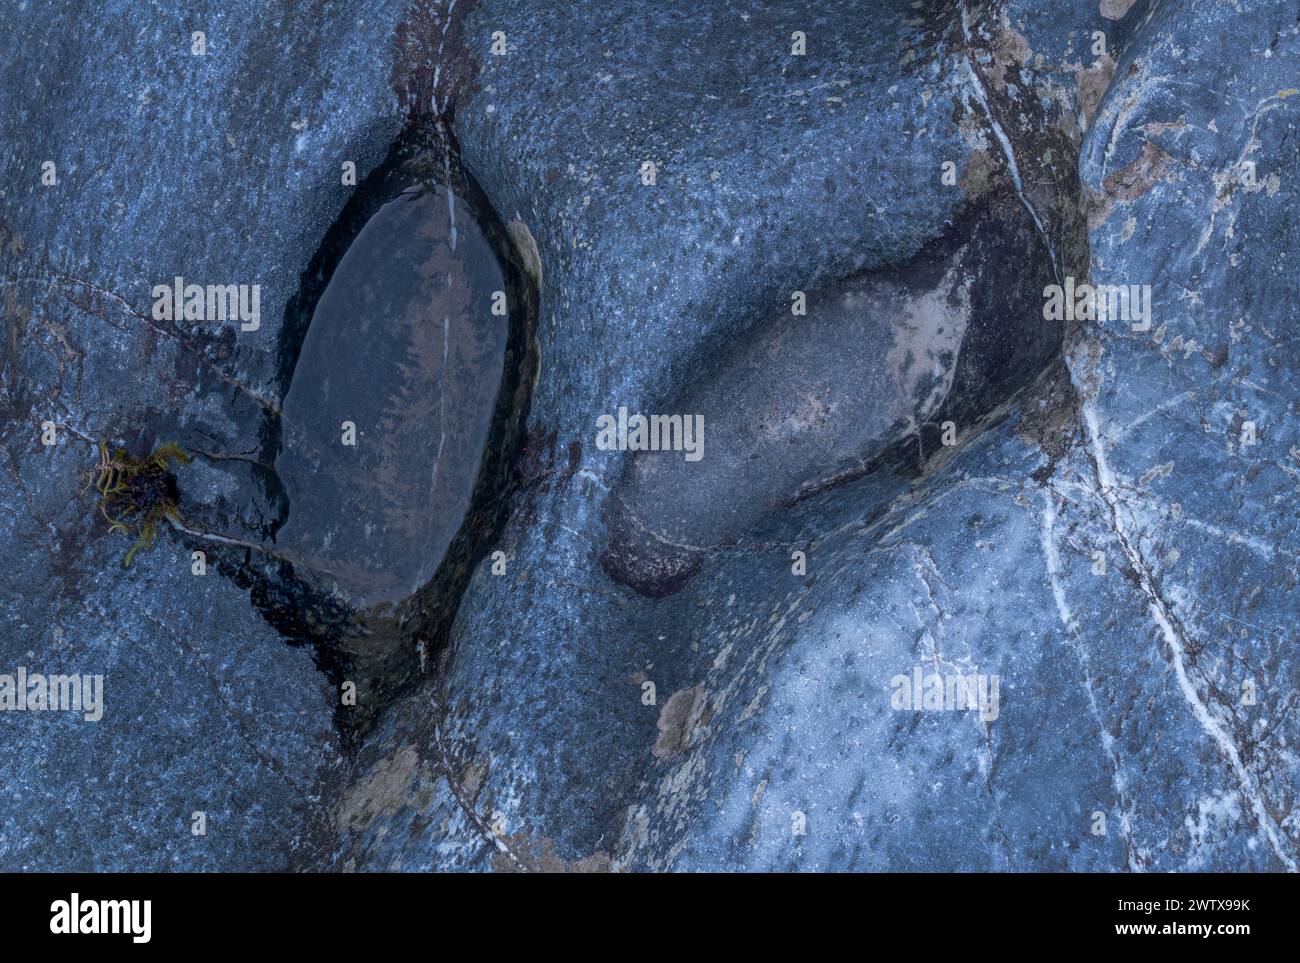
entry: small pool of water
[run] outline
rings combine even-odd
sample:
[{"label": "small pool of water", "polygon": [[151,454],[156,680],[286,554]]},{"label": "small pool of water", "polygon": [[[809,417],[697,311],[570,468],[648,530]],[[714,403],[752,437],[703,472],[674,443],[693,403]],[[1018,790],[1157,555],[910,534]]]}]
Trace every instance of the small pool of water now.
[{"label": "small pool of water", "polygon": [[504,269],[471,204],[445,187],[412,187],[397,194],[370,217],[337,265],[311,315],[283,405],[281,447],[275,466],[288,497],[288,516],[277,534],[278,547],[299,565],[307,567],[351,607],[366,608],[400,602],[431,581],[470,508],[503,377],[511,311]]}]

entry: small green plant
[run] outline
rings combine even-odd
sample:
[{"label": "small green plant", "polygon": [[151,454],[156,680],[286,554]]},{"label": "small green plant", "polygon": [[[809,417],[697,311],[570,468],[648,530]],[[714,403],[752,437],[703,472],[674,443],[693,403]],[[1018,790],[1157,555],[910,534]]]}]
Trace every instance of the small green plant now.
[{"label": "small green plant", "polygon": [[113,531],[120,531],[136,539],[123,561],[123,568],[129,567],[137,551],[151,547],[158,535],[158,527],[169,519],[179,522],[178,497],[175,480],[169,469],[171,463],[190,463],[190,456],[175,442],[164,442],[143,458],[131,458],[124,448],[111,455],[107,443],[100,441],[100,460],[86,486],[93,483],[100,496],[99,509]]}]

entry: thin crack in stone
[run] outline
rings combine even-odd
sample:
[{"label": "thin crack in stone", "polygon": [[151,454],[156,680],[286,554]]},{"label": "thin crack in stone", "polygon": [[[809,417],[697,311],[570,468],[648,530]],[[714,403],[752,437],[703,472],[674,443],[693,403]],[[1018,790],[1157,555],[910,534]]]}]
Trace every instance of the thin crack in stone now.
[{"label": "thin crack in stone", "polygon": [[984,86],[974,68],[970,55],[971,40],[966,7],[963,3],[961,10],[961,21],[964,40],[962,63],[976,98],[1005,156],[1017,195],[1029,214],[1048,249],[1050,263],[1058,285],[1061,279],[1053,244],[1037,212],[1025,195],[1022,181],[1011,144],[1001,125],[993,115]]},{"label": "thin crack in stone", "polygon": [[1056,607],[1072,650],[1082,670],[1084,686],[1091,711],[1100,731],[1102,744],[1111,764],[1112,780],[1120,806],[1120,827],[1125,840],[1129,869],[1136,872],[1144,871],[1147,854],[1138,847],[1133,838],[1132,815],[1135,807],[1126,792],[1127,782],[1124,776],[1113,736],[1109,732],[1098,706],[1091,679],[1090,660],[1077,639],[1079,626],[1068,604],[1060,577],[1061,565],[1054,532],[1056,516],[1055,491],[1049,486],[1043,490],[1044,502],[1040,534],[1045,561]]},{"label": "thin crack in stone", "polygon": [[430,697],[430,704],[434,713],[434,720],[430,743],[435,756],[434,761],[435,767],[441,771],[454,801],[484,842],[491,844],[500,852],[510,858],[521,871],[527,871],[528,867],[520,857],[512,851],[506,842],[483,823],[482,819],[476,810],[463,799],[458,786],[458,776],[450,766],[441,736],[441,710],[435,697]]},{"label": "thin crack in stone", "polygon": [[1116,480],[1106,460],[1100,428],[1094,408],[1080,397],[1079,406],[1089,455],[1101,495],[1108,508],[1111,525],[1148,601],[1148,608],[1170,652],[1170,660],[1181,690],[1199,724],[1212,739],[1229,762],[1262,832],[1269,842],[1275,854],[1290,872],[1298,872],[1296,861],[1284,848],[1277,828],[1263,800],[1262,792],[1240,758],[1240,752],[1221,721],[1202,700],[1187,672],[1186,657],[1187,643],[1176,626],[1177,619],[1154,586],[1149,570],[1132,543],[1120,517]]}]

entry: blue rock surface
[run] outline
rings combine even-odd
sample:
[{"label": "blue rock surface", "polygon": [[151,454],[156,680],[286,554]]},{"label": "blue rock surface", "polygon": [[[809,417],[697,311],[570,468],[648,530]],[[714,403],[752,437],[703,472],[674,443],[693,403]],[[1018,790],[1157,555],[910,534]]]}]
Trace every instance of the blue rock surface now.
[{"label": "blue rock surface", "polygon": [[[1291,257],[1296,241],[1297,7],[1112,1],[776,5],[716,0],[633,14],[620,2],[393,2],[366,5],[196,4],[183,15],[110,3],[111,16],[49,18],[36,4],[6,9],[0,91],[3,518],[3,673],[15,667],[105,674],[105,719],[3,714],[0,867],[435,870],[1295,870],[1300,857],[1295,721],[1300,462]],[[296,641],[258,571],[284,514],[270,429],[289,384],[294,306],[325,237],[401,137],[451,143],[511,237],[538,293],[525,439],[493,533],[456,605],[444,648],[420,651],[420,672],[349,742],[339,734],[338,664]],[[185,525],[122,570],[128,540],[107,533],[83,487],[102,438],[136,451],[175,438],[197,457],[176,473]],[[199,283],[261,283],[261,330],[152,318],[150,290],[178,274]],[[619,411],[704,416],[704,459],[599,447],[596,419]],[[1051,284],[1137,286],[1133,317],[1042,316]],[[193,550],[211,553],[207,575],[191,575]],[[57,162],[58,185],[41,187],[44,160]],[[192,812],[209,813],[207,836],[191,834]],[[620,565],[609,550],[641,538]],[[360,188],[339,183],[350,159]]]},{"label": "blue rock surface", "polygon": [[[122,570],[130,540],[109,531],[87,486],[102,440],[141,455],[167,439],[183,444],[195,460],[178,472],[182,517],[193,523],[210,509],[246,524],[225,534],[246,539],[276,518],[275,495],[265,489],[258,431],[279,402],[276,346],[279,324],[318,243],[353,190],[341,185],[340,164],[352,159],[363,178],[403,125],[386,55],[401,14],[400,4],[374,4],[363,17],[343,4],[310,11],[287,4],[217,3],[162,7],[127,2],[59,4],[7,3],[0,15],[4,49],[0,101],[2,159],[0,295],[5,328],[0,420],[5,462],[0,497],[6,563],[0,573],[0,671],[103,674],[104,714],[98,723],[65,713],[5,713],[0,722],[5,751],[0,766],[0,866],[6,869],[282,869],[295,858],[321,805],[321,783],[341,761],[334,686],[316,669],[310,649],[288,645],[217,563],[221,544],[166,535]],[[178,276],[198,284],[260,284],[260,327],[154,319],[153,288]],[[209,552],[205,576],[192,576],[192,550]],[[195,30],[205,33],[206,55],[193,54]],[[195,812],[206,814],[206,835],[195,836]],[[56,426],[53,446],[41,442],[46,421]],[[53,162],[54,183],[43,185],[46,161]]]}]

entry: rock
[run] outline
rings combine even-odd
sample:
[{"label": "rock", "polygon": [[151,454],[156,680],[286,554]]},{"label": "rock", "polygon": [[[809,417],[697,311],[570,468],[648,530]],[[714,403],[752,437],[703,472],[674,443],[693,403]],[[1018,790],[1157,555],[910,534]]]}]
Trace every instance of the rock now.
[{"label": "rock", "polygon": [[[961,207],[960,190],[917,197],[910,185],[940,182],[939,155],[962,162],[972,154],[933,56],[932,23],[881,25],[833,4],[810,12],[801,30],[832,39],[806,62],[789,56],[789,24],[769,10],[739,21],[707,6],[649,30],[609,9],[591,8],[582,27],[560,11],[527,4],[488,4],[473,9],[461,30],[476,70],[473,96],[457,107],[456,136],[466,163],[503,219],[522,221],[537,243],[545,286],[537,334],[542,364],[531,403],[529,445],[511,514],[497,547],[509,560],[504,577],[480,565],[461,600],[435,719],[424,691],[397,701],[358,754],[357,779],[399,744],[440,742],[492,766],[473,814],[444,793],[425,818],[413,822],[409,806],[395,807],[390,832],[342,837],[329,866],[364,858],[375,865],[487,866],[499,839],[476,831],[499,811],[506,835],[542,830],[565,859],[585,858],[610,844],[656,736],[657,707],[643,705],[631,677],[644,670],[665,694],[695,684],[682,660],[699,641],[684,627],[699,600],[672,596],[672,613],[649,609],[606,577],[597,560],[605,539],[605,499],[624,468],[623,454],[595,449],[595,416],[618,407],[654,412],[698,366],[698,356],[789,306],[793,290],[812,290],[917,253]],[[555,109],[587,86],[588,66],[605,49],[621,52],[581,111]],[[882,143],[919,145],[878,157],[860,149],[864,112]],[[489,34],[498,28],[520,40],[503,59],[487,53]],[[642,186],[639,170],[647,159],[658,165],[655,190]],[[688,49],[711,50],[707,72],[680,55]],[[918,62],[911,71],[894,71],[901,42]]]},{"label": "rock", "polygon": [[[1094,283],[1151,285],[1150,317],[1142,321],[1108,320],[1089,323],[1069,362],[1080,396],[1084,447],[1095,471],[1099,513],[1113,531],[1115,562],[1130,567],[1145,640],[1158,652],[1190,734],[1214,762],[1213,781],[1190,785],[1174,805],[1187,823],[1170,838],[1183,843],[1187,865],[1295,870],[1300,851],[1294,814],[1299,774],[1290,750],[1296,731],[1287,714],[1299,675],[1290,643],[1297,604],[1300,456],[1297,422],[1297,346],[1288,333],[1300,318],[1288,280],[1274,258],[1295,243],[1297,188],[1285,174],[1297,161],[1294,16],[1260,8],[1241,18],[1210,10],[1192,19],[1157,10],[1143,28],[1142,46],[1118,75],[1081,150],[1080,173],[1087,190],[1110,210],[1091,232]],[[1234,36],[1233,57],[1216,56],[1190,46],[1192,35],[1228,31]],[[1173,68],[1199,85],[1189,99],[1182,80],[1166,79]],[[1158,853],[1156,865],[1181,864],[1178,854]]]},{"label": "rock", "polygon": [[[1115,328],[1077,317],[1063,324],[1068,368],[1023,343],[989,345],[980,357],[1009,362],[1014,375],[990,378],[965,406],[957,446],[853,442],[861,470],[800,500],[778,497],[829,471],[839,448],[785,458],[760,445],[762,471],[710,465],[695,488],[684,457],[599,450],[593,417],[612,412],[704,413],[706,422],[735,428],[705,442],[705,462],[763,419],[748,408],[750,384],[794,410],[799,380],[839,368],[879,371],[901,312],[880,312],[883,340],[874,357],[818,311],[801,324],[788,319],[791,291],[829,291],[911,262],[992,192],[1017,202],[1037,241],[1008,242],[1001,266],[1045,265],[1055,280],[1160,281],[1151,254],[1136,278],[1117,245],[1135,243],[1130,210],[1194,218],[1172,236],[1197,238],[1223,206],[1185,204],[1186,179],[1169,163],[1146,192],[1122,188],[1111,216],[1087,230],[1094,197],[1140,154],[1141,124],[1170,125],[1188,110],[1154,110],[1189,71],[1177,58],[1217,14],[1138,8],[1111,22],[1090,2],[1067,8],[1020,2],[962,23],[924,20],[902,56],[882,56],[895,24],[825,3],[806,12],[810,51],[827,44],[834,56],[781,60],[791,25],[699,7],[670,23],[628,25],[595,7],[579,32],[538,4],[482,3],[465,24],[468,38],[505,30],[512,53],[496,59],[475,48],[477,88],[456,119],[465,158],[497,209],[528,224],[547,278],[539,334],[543,364],[532,402],[527,470],[501,543],[511,562],[504,578],[480,567],[461,602],[445,676],[394,706],[357,756],[361,779],[396,745],[422,745],[431,772],[456,773],[468,759],[491,765],[474,803],[442,789],[418,812],[409,798],[361,834],[341,834],[336,855],[361,865],[520,866],[515,834],[550,839],[565,861],[608,852],[619,869],[1027,870],[1285,869],[1296,860],[1292,765],[1248,750],[1254,735],[1279,748],[1294,731],[1282,718],[1295,689],[1282,629],[1239,610],[1233,621],[1182,623],[1195,595],[1265,610],[1261,585],[1292,586],[1293,529],[1277,517],[1281,489],[1216,504],[1215,531],[1146,509],[1144,488],[1170,485],[1183,463],[1177,452],[1129,446],[1157,416],[1168,426],[1179,407],[1123,372],[1174,363]],[[629,524],[628,504],[646,504],[667,535],[648,557],[647,593],[624,588],[597,559]],[[898,708],[899,687],[932,674],[984,686],[985,711]],[[1216,693],[1238,692],[1246,664],[1267,666],[1267,707],[1231,710]],[[1208,499],[1220,493],[1228,430],[1215,451],[1201,451],[1185,476]],[[1191,349],[1166,327],[1166,344],[1226,380],[1232,357],[1202,334]],[[1201,137],[1226,102],[1205,98],[1196,121],[1152,128],[1175,160],[1174,138]],[[871,118],[873,167],[861,167],[835,96]],[[1236,561],[1261,552],[1279,568],[1238,581],[1211,561],[1228,544]],[[1295,61],[1270,13],[1247,29],[1283,64]],[[949,194],[928,190],[941,157],[954,157],[963,188]],[[1023,338],[1044,337],[1027,291],[1012,317]],[[1223,64],[1196,67],[1216,90],[1256,69]],[[1164,566],[1196,564],[1186,588],[1164,597]],[[780,343],[821,363],[764,366]],[[1267,255],[1240,251],[1238,277],[1267,273]],[[1186,248],[1147,227],[1145,245],[1177,259]],[[1232,158],[1246,145],[1240,119],[1219,149]],[[1248,635],[1215,658],[1223,623]],[[1289,413],[1292,394],[1281,373],[1266,385]],[[660,163],[654,190],[636,177],[644,159]],[[591,85],[569,72],[608,62]],[[1262,117],[1289,123],[1289,98]],[[1045,264],[1021,253],[1038,242],[1050,250]],[[1107,41],[1099,55],[1082,42],[1096,29]],[[1041,272],[1023,280],[1045,297]],[[1257,528],[1239,525],[1251,503]]]},{"label": "rock", "polygon": [[[0,534],[16,556],[2,576],[5,668],[104,674],[104,719],[7,712],[0,866],[17,869],[636,870],[1286,870],[1300,861],[1292,647],[1297,585],[1295,313],[1285,252],[1295,249],[1294,11],[1132,3],[862,4],[819,0],[798,12],[706,2],[647,19],[610,4],[488,0],[455,11],[424,1],[372,5],[362,20],[327,9],[201,5],[182,17],[130,7],[75,34],[98,53],[87,68],[60,21],[11,8],[0,107],[7,189],[0,199],[5,338],[0,341]],[[355,583],[324,602],[311,567],[284,557],[292,534],[320,560],[325,530],[297,522],[279,413],[298,413],[296,364],[313,359],[315,300],[382,199],[394,160],[451,145],[491,213],[493,255],[540,295],[536,316],[511,316],[485,461],[443,563],[401,544],[393,567],[363,558],[397,595],[430,576],[364,649]],[[173,439],[196,457],[175,476],[182,526],[132,562],[82,489],[102,439],[140,453]],[[150,291],[180,274],[196,283],[261,283],[260,329],[152,317]],[[627,412],[704,416],[704,458],[600,446],[596,419]],[[1150,317],[1042,316],[1053,287],[1150,285]],[[400,369],[400,343],[353,367],[344,350],[327,375]],[[437,436],[419,431],[395,453],[433,472]],[[412,515],[414,542],[454,523]],[[366,706],[339,706],[341,682],[360,682]],[[189,54],[190,30],[207,23],[208,60]],[[43,154],[55,156],[60,185],[39,187]],[[357,188],[338,182],[347,159],[357,162]]]},{"label": "rock", "polygon": [[[236,577],[243,550],[220,538],[257,542],[281,510],[263,432],[280,399],[278,343],[281,320],[318,243],[355,189],[340,184],[341,164],[350,159],[364,181],[403,126],[388,57],[403,3],[375,3],[360,20],[350,10],[296,10],[284,4],[198,3],[179,10],[124,4],[95,12],[6,5],[1,17],[0,115],[4,190],[0,197],[0,307],[5,325],[0,366],[1,526],[8,560],[0,579],[4,626],[0,671],[103,674],[104,712],[98,723],[64,712],[4,713],[0,863],[5,870],[283,870],[299,858],[341,754],[335,684],[315,668],[311,648],[286,644]],[[215,532],[202,539],[169,531],[122,569],[131,540],[109,531],[85,485],[103,440],[139,455],[170,439],[195,459],[176,474],[182,521]],[[250,332],[233,323],[154,319],[152,288],[179,275],[195,283],[260,285],[260,328]],[[57,425],[55,445],[42,445],[43,421]],[[206,552],[205,575],[193,576],[193,551]],[[191,53],[195,30],[206,33],[206,54]],[[206,835],[194,836],[196,811],[206,814]]]}]

